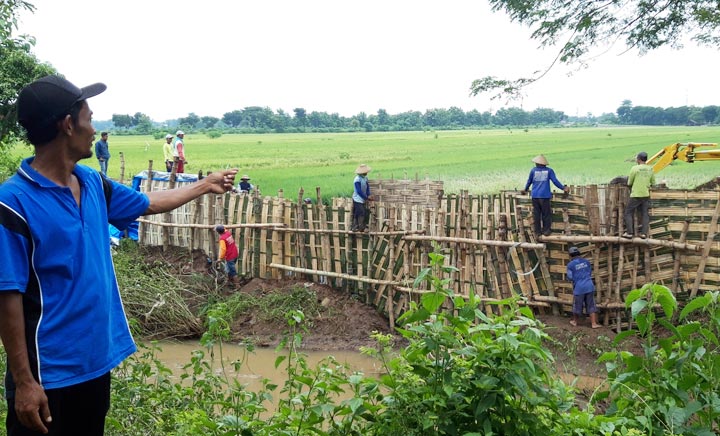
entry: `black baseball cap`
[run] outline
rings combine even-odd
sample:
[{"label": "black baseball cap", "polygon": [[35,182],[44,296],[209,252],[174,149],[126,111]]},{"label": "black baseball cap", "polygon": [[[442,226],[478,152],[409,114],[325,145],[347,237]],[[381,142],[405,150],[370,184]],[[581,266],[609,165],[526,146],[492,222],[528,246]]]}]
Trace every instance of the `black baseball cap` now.
[{"label": "black baseball cap", "polygon": [[648,160],[648,156],[646,152],[641,152],[637,154],[637,159],[641,160],[642,161],[646,161]]},{"label": "black baseball cap", "polygon": [[64,116],[75,103],[97,95],[105,91],[107,87],[102,83],[96,83],[83,88],[79,88],[67,80],[57,75],[50,75],[41,78],[31,83],[22,89],[17,99],[18,121],[26,129],[31,126],[42,126],[52,122]]}]

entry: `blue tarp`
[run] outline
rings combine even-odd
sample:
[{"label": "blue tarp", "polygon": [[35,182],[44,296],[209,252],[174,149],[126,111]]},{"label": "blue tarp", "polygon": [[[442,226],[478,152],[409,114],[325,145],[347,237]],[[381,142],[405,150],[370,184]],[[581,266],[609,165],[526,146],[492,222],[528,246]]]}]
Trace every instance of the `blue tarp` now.
[{"label": "blue tarp", "polygon": [[[125,232],[121,231],[109,223],[111,245],[118,245],[121,238],[127,237],[134,241],[138,241],[139,237],[139,222],[135,221],[129,225]],[[148,170],[144,170],[133,177],[132,186],[134,190],[139,191],[142,181],[148,179]],[[176,183],[190,183],[198,181],[198,176],[193,174],[176,174]],[[164,181],[170,181],[170,173],[167,172],[153,171],[152,176],[153,180]]]}]

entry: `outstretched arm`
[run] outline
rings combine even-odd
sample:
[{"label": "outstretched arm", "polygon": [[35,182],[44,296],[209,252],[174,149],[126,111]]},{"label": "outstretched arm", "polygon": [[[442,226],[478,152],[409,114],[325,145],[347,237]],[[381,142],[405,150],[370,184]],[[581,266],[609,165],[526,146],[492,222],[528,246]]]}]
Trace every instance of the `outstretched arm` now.
[{"label": "outstretched arm", "polygon": [[153,191],[146,194],[151,203],[143,215],[150,215],[170,211],[202,195],[210,193],[221,194],[233,190],[234,178],[238,171],[237,169],[232,169],[212,173],[197,182],[183,188],[160,191]]}]

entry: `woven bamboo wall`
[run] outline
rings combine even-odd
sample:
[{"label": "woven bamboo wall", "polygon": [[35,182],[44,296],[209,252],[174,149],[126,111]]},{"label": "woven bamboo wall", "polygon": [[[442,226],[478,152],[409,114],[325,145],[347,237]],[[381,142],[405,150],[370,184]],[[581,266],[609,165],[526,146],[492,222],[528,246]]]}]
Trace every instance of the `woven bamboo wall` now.
[{"label": "woven bamboo wall", "polygon": [[[466,192],[443,196],[436,206],[387,201],[371,202],[369,233],[350,233],[352,199],[335,197],[329,205],[304,203],[279,197],[262,197],[243,194],[206,195],[169,214],[150,217],[151,223],[166,223],[163,227],[145,222],[141,224],[141,243],[152,245],[174,245],[201,249],[216,255],[216,236],[212,228],[220,223],[230,227],[240,250],[239,271],[256,277],[277,278],[291,276],[328,284],[352,293],[384,310],[393,319],[408,307],[409,301],[418,298],[427,285],[412,290],[413,280],[428,263],[428,254],[437,247],[446,257],[446,264],[459,270],[450,276],[452,289],[460,295],[476,294],[489,301],[516,295],[525,296],[525,304],[569,311],[572,298],[571,286],[565,279],[569,245],[576,245],[593,264],[599,306],[606,309],[606,323],[610,313],[617,311],[628,291],[655,280],[670,287],[681,298],[693,293],[717,288],[720,281],[720,243],[717,238],[720,191],[656,191],[652,192],[651,239],[683,242],[700,247],[699,251],[644,244],[617,243],[628,192],[626,187],[615,185],[574,187],[569,196],[556,196],[553,200],[553,234],[579,238],[586,236],[606,236],[608,240],[599,242],[546,241],[538,246],[533,233],[530,199],[515,192],[504,192],[493,195],[470,195]],[[385,181],[377,181],[373,195],[382,199]],[[165,189],[160,182],[153,182],[153,189]],[[503,241],[501,245],[491,245],[495,241]]]}]

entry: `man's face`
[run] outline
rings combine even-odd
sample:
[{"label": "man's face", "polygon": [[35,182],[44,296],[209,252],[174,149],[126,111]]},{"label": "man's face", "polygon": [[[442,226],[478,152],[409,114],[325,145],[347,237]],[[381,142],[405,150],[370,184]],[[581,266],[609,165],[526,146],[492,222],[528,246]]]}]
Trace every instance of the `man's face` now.
[{"label": "man's face", "polygon": [[[84,101],[78,115],[78,119],[74,121],[73,134],[71,138],[70,146],[72,150],[77,152],[78,160],[92,157],[93,155],[92,149],[94,136],[96,132],[92,125],[92,113],[86,101]],[[103,139],[107,138],[105,135]]]},{"label": "man's face", "polygon": [[171,137],[167,138],[166,137],[166,141],[168,144],[171,143],[171,142],[173,138]]},{"label": "man's face", "polygon": [[101,139],[105,141],[107,141],[108,137],[108,135],[106,134],[102,135],[101,134]]}]

